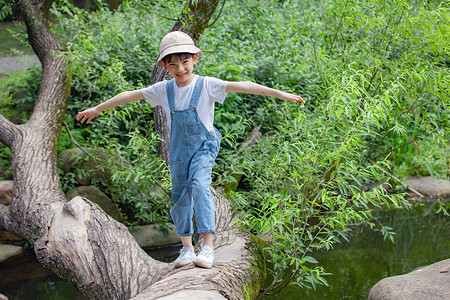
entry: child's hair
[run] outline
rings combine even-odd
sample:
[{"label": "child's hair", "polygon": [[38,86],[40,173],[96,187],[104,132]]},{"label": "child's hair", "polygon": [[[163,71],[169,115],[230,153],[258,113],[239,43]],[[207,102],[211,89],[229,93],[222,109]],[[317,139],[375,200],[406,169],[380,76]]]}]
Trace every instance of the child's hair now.
[{"label": "child's hair", "polygon": [[189,58],[193,58],[194,56],[194,54],[192,53],[172,53],[174,54],[169,54],[162,58],[162,61],[166,64],[171,61],[172,58],[176,59],[174,60],[180,59],[178,60],[182,61]]}]

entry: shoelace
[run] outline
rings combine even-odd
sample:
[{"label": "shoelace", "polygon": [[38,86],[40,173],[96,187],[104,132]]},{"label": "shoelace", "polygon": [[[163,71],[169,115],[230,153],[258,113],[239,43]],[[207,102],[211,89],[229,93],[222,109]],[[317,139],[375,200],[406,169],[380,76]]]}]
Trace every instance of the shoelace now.
[{"label": "shoelace", "polygon": [[182,248],[179,253],[182,255],[186,254],[190,252],[190,249],[188,248]]},{"label": "shoelace", "polygon": [[204,247],[202,247],[201,252],[200,254],[205,256],[208,257],[212,256],[214,252],[213,251],[212,249]]}]

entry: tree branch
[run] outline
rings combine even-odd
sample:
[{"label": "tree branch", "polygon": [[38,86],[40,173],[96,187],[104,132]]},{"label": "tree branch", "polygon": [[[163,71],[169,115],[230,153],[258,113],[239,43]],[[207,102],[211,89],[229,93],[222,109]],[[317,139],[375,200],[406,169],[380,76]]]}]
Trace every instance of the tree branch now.
[{"label": "tree branch", "polygon": [[18,2],[18,7],[25,23],[28,33],[33,32],[33,34],[28,34],[28,40],[34,51],[39,58],[43,67],[47,60],[51,59],[52,54],[54,51],[58,52],[62,50],[62,48],[57,40],[50,34],[47,26],[46,13],[48,13],[48,9],[53,1],[37,1],[23,0]]},{"label": "tree branch", "polygon": [[27,28],[28,38],[29,42],[42,64],[42,76],[38,98],[35,105],[34,110],[29,122],[31,124],[50,126],[54,131],[59,132],[64,114],[67,106],[70,89],[70,82],[67,69],[65,70],[67,63],[61,53],[63,48],[51,33],[47,25],[48,21],[46,17],[50,6],[53,1],[49,0],[32,1],[28,0],[24,0],[18,2],[18,7]]},{"label": "tree branch", "polygon": [[211,188],[212,195],[216,204],[216,226],[217,230],[214,236],[215,252],[214,268],[206,270],[197,268],[193,265],[173,270],[132,300],[159,299],[184,299],[190,297],[194,299],[254,299],[259,291],[264,279],[265,272],[263,263],[261,259],[262,255],[257,248],[255,244],[247,234],[239,233],[236,227],[236,214],[229,201]]},{"label": "tree branch", "polygon": [[18,133],[17,126],[4,117],[1,113],[0,116],[0,142],[11,148],[14,140],[14,138]]},{"label": "tree branch", "polygon": [[79,144],[72,135],[68,126],[66,122],[63,122],[63,124],[71,140],[82,152],[90,157],[95,157],[90,153],[88,152],[80,145]]},{"label": "tree branch", "polygon": [[96,299],[128,299],[135,296],[148,286],[159,279],[171,269],[171,265],[158,262],[147,255],[137,244],[125,226],[119,223],[103,212],[99,206],[81,197],[76,197],[66,203],[57,203],[52,206],[53,218],[48,233],[36,241],[35,248],[36,256],[41,263],[52,268],[58,275],[76,283],[78,288],[84,293]]}]

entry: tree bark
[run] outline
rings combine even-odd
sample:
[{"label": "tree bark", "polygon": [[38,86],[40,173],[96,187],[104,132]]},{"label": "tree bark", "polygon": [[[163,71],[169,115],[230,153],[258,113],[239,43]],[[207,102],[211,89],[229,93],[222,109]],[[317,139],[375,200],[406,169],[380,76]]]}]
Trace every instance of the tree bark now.
[{"label": "tree bark", "polygon": [[84,294],[97,299],[177,299],[179,294],[184,298],[195,294],[195,299],[205,299],[211,296],[215,299],[250,299],[256,296],[264,278],[264,265],[255,245],[249,236],[238,232],[235,227],[235,215],[228,201],[216,192],[212,191],[216,201],[217,231],[215,235],[216,263],[212,269],[202,269],[191,266],[173,270],[172,264],[159,262],[151,258],[140,248],[126,228],[103,212],[99,206],[84,198],[77,197],[67,202],[61,188],[56,163],[56,147],[70,91],[70,77],[65,68],[67,64],[61,54],[61,47],[48,29],[46,16],[50,1],[22,0],[17,3],[27,27],[29,41],[42,63],[42,79],[39,92],[31,118],[25,125],[15,125],[0,115],[0,141],[11,148],[14,186],[13,196],[10,206],[0,205],[0,227],[26,238],[33,246],[37,258],[44,266],[53,270],[56,274],[73,282]]},{"label": "tree bark", "polygon": [[90,0],[74,0],[74,5],[79,8],[89,11],[90,7]]}]

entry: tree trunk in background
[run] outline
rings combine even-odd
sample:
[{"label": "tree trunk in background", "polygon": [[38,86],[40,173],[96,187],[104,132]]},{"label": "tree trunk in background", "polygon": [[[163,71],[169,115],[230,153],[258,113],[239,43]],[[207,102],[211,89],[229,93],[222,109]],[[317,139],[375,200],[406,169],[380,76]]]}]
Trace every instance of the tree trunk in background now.
[{"label": "tree trunk in background", "polygon": [[89,11],[90,9],[90,4],[91,0],[74,0],[74,5],[79,8]]},{"label": "tree trunk in background", "polygon": [[77,197],[67,202],[61,189],[57,168],[56,145],[59,135],[70,92],[70,77],[65,68],[67,63],[61,55],[61,47],[47,28],[46,10],[51,1],[21,0],[18,5],[27,27],[29,41],[42,63],[42,80],[33,113],[28,123],[16,126],[0,114],[0,141],[12,149],[12,165],[14,185],[13,197],[10,206],[0,205],[0,227],[25,238],[32,244],[37,258],[44,266],[53,270],[56,274],[73,282],[84,294],[97,299],[177,299],[191,296],[195,299],[250,299],[256,296],[265,274],[262,259],[249,236],[238,232],[235,227],[235,215],[228,201],[213,190],[216,202],[217,232],[215,236],[216,254],[216,263],[213,269],[202,269],[191,266],[173,270],[172,264],[158,262],[147,255],[138,245],[125,227],[104,213],[99,206],[84,198]]},{"label": "tree trunk in background", "polygon": [[115,11],[118,9],[119,5],[119,4],[118,0],[108,0],[108,3],[110,10]]}]

